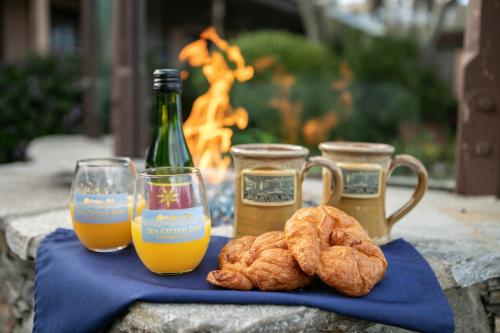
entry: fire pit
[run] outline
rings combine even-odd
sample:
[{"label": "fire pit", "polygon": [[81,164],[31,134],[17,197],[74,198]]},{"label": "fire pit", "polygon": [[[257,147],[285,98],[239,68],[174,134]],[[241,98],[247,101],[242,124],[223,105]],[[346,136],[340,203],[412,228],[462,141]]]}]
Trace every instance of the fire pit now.
[{"label": "fire pit", "polygon": [[233,201],[234,203],[234,182],[226,179],[219,184],[207,184],[207,195],[209,199],[209,203],[211,219],[212,226],[231,225],[233,224],[234,208]]},{"label": "fire pit", "polygon": [[[212,226],[233,225],[235,189],[234,178],[234,172],[230,169],[226,170],[225,175],[216,177],[222,179],[220,182],[210,182],[211,177],[210,176],[211,172],[206,170],[202,171],[204,177],[207,181],[206,188],[209,202]],[[320,204],[314,198],[306,193],[303,193],[303,207],[311,207]]]}]

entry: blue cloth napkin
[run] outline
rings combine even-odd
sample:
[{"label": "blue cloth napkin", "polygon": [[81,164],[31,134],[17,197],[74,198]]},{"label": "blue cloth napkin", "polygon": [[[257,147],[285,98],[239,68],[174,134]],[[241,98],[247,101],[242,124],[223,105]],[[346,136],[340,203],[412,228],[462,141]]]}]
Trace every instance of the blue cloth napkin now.
[{"label": "blue cloth napkin", "polygon": [[360,298],[349,298],[319,283],[303,290],[292,292],[272,292],[224,290],[212,286],[204,280],[208,272],[217,268],[219,251],[228,239],[221,237],[212,237],[207,254],[198,268],[189,274],[177,276],[161,276],[151,273],[142,265],[132,246],[115,253],[94,253],[87,250],[80,244],[72,230],[59,229],[46,237],[39,246],[36,259],[34,332],[53,333],[79,333],[94,332],[110,324],[132,304],[138,300],[163,303],[220,303],[301,305],[315,307],[358,318],[419,331],[445,333],[454,331],[454,318],[446,298],[433,272],[425,260],[410,244],[403,240],[396,240],[382,247],[389,263],[385,277],[367,296]]}]

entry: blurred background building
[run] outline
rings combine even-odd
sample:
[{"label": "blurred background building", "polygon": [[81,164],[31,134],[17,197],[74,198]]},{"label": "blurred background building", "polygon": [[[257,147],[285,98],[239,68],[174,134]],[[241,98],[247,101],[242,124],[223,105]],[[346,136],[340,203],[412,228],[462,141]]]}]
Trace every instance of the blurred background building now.
[{"label": "blurred background building", "polygon": [[[209,25],[215,25],[222,35],[226,30],[231,36],[243,31],[263,29],[280,29],[303,34],[303,28],[297,5],[294,1],[283,0],[221,1],[188,1],[168,3],[158,0],[150,0],[145,3],[147,14],[147,37],[148,48],[158,53],[155,55],[163,59],[176,59],[178,51],[188,42],[197,37],[202,30]],[[97,16],[102,21],[103,27],[99,34],[111,33],[112,17],[112,1],[94,1],[90,6],[82,0],[1,0],[1,60],[7,62],[17,62],[31,54],[77,55],[81,49],[83,28],[92,29],[82,26],[82,17],[86,15]],[[232,15],[226,16],[227,11]]]},{"label": "blurred background building", "polygon": [[[233,142],[291,142],[305,145],[314,150],[320,140],[352,140],[381,141],[395,144],[398,150],[416,155],[426,164],[434,178],[452,179],[460,176],[461,165],[470,164],[473,158],[455,159],[456,153],[468,150],[457,144],[458,98],[463,95],[464,111],[472,93],[482,106],[497,105],[497,99],[488,92],[490,79],[467,88],[466,66],[487,46],[492,30],[487,7],[494,6],[487,1],[447,0],[218,0],[168,2],[157,0],[1,0],[0,5],[0,88],[4,92],[1,97],[0,163],[26,159],[25,148],[34,137],[55,133],[82,133],[94,137],[113,132],[115,139],[115,151],[120,155],[142,156],[147,145],[151,103],[151,72],[157,67],[178,67],[188,70],[189,78],[185,81],[184,116],[188,117],[193,101],[208,88],[199,69],[193,69],[178,60],[179,51],[209,26],[213,26],[221,37],[240,46],[247,63],[255,67],[256,75],[249,83],[235,86],[231,93],[233,104],[247,108],[250,118],[248,130],[234,132]],[[482,167],[492,177],[500,179],[498,172],[491,171],[493,165],[498,169],[498,149],[491,135],[478,141],[487,143],[470,151],[489,151],[477,161],[492,160]],[[467,56],[465,27],[469,26],[469,60]],[[486,57],[492,57],[498,48],[490,47]],[[477,16],[469,14],[471,6],[477,9]],[[475,92],[473,88],[487,85]]]},{"label": "blurred background building", "polygon": [[[410,0],[406,1],[390,0],[324,0],[320,1],[268,0],[237,1],[233,0],[198,1],[190,0],[172,4],[157,0],[149,0],[145,3],[147,19],[147,51],[161,61],[176,61],[178,52],[182,47],[194,38],[208,25],[213,25],[222,36],[235,36],[240,32],[266,29],[285,30],[293,33],[306,34],[314,42],[328,42],[335,38],[332,25],[343,25],[376,36],[392,34],[414,35],[427,53],[451,53],[462,46],[466,7],[466,1],[434,0]],[[0,59],[5,62],[16,62],[32,54],[78,55],[81,50],[83,29],[93,29],[83,25],[82,16],[87,15],[96,16],[102,26],[98,34],[103,37],[112,31],[112,1],[97,1],[90,6],[83,0],[2,0],[1,5],[1,44]],[[442,70],[448,70],[442,76],[448,80],[452,78],[450,66],[443,66]]]},{"label": "blurred background building", "polygon": [[80,1],[34,0],[4,0],[1,7],[1,60],[10,63],[19,61],[31,54],[38,54],[42,55],[50,53],[61,55],[78,55],[81,39],[79,21],[81,13]]}]

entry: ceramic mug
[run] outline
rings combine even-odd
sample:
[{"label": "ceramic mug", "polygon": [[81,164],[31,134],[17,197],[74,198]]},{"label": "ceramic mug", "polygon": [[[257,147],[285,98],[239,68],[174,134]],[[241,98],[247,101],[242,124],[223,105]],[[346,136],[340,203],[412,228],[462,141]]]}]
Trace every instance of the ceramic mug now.
[{"label": "ceramic mug", "polygon": [[326,186],[330,189],[326,200],[334,204],[339,200],[343,184],[341,171],[333,162],[325,158],[319,157],[307,158],[309,150],[301,146],[286,144],[242,144],[231,147],[231,153],[233,157],[236,180],[235,205],[235,237],[250,235],[256,236],[268,231],[283,230],[285,222],[302,206],[302,185],[305,174],[312,166],[321,166],[329,171],[330,177]]},{"label": "ceramic mug", "polygon": [[[428,174],[423,164],[414,157],[409,155],[397,155],[393,157],[394,147],[387,144],[356,142],[324,142],[319,145],[322,155],[337,164],[342,170],[344,185],[341,198],[338,202],[328,202],[328,204],[333,205],[354,217],[360,222],[374,240],[379,243],[383,243],[389,240],[391,229],[395,223],[412,210],[422,198],[427,188]],[[418,183],[410,200],[390,216],[386,217],[385,206],[385,199],[387,178],[399,166],[408,167],[418,175]],[[323,176],[323,184],[327,184],[331,178],[330,172],[324,171]],[[323,196],[327,197],[331,190],[329,186],[324,186]]]}]

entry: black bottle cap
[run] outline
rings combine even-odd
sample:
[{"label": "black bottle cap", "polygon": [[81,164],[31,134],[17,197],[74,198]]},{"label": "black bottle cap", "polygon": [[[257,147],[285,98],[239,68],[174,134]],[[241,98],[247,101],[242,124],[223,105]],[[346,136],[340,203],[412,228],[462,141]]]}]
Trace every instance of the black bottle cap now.
[{"label": "black bottle cap", "polygon": [[175,92],[180,93],[182,90],[182,83],[180,78],[180,74],[179,70],[175,69],[156,69],[153,74],[154,78],[154,91],[162,91]]}]

